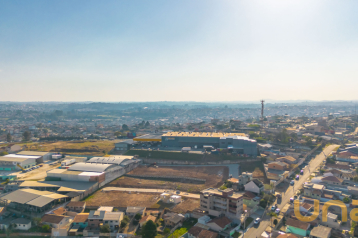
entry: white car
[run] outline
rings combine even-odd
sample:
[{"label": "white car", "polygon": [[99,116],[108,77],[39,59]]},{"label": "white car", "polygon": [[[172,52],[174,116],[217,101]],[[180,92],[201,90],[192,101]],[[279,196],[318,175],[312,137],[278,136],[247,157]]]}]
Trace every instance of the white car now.
[{"label": "white car", "polygon": [[278,207],[275,211],[276,214],[279,214],[280,213],[280,209]]},{"label": "white car", "polygon": [[259,219],[261,218],[256,218],[254,222],[255,225],[259,224],[261,220]]}]

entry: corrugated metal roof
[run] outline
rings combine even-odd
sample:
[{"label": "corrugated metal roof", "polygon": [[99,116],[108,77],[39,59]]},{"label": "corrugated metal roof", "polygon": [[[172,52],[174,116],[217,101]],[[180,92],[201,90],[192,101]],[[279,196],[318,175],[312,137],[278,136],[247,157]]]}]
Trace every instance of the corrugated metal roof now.
[{"label": "corrugated metal roof", "polygon": [[40,191],[32,189],[19,189],[1,198],[2,200],[6,199],[12,202],[40,207],[42,207],[52,201],[58,199],[62,198],[66,198],[67,196],[47,191]]},{"label": "corrugated metal roof", "polygon": [[73,165],[67,170],[74,171],[78,171],[95,172],[103,172],[110,167],[115,165],[109,164],[103,164],[85,163],[77,163]]},{"label": "corrugated metal roof", "polygon": [[87,163],[93,163],[110,164],[115,164],[120,165],[123,161],[130,160],[134,159],[134,156],[113,156],[109,157],[94,157],[87,161]]},{"label": "corrugated metal roof", "polygon": [[50,197],[44,196],[40,196],[26,203],[28,205],[30,205],[38,207],[42,207],[46,205],[56,199]]},{"label": "corrugated metal roof", "polygon": [[28,155],[39,156],[43,156],[50,153],[51,152],[47,152],[33,151],[22,151],[15,154],[22,155]]}]

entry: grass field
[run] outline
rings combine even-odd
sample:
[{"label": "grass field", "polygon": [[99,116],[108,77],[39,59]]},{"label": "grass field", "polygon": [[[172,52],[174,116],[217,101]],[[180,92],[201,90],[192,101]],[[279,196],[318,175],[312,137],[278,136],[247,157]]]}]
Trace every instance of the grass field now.
[{"label": "grass field", "polygon": [[19,144],[22,146],[26,146],[25,150],[36,151],[62,152],[67,154],[86,155],[98,156],[102,156],[110,152],[114,148],[115,144],[121,140],[106,141],[96,140],[91,141],[70,141],[48,142],[41,142],[29,143]]}]

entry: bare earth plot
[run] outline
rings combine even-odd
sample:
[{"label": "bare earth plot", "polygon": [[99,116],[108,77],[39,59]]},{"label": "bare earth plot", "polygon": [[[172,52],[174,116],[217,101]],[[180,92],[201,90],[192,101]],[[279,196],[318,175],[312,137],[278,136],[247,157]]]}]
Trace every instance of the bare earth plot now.
[{"label": "bare earth plot", "polygon": [[172,209],[172,211],[180,213],[184,213],[188,211],[191,211],[199,207],[200,207],[200,200],[198,199],[186,198],[179,204]]},{"label": "bare earth plot", "polygon": [[94,140],[92,141],[68,141],[48,142],[30,143],[22,144],[27,147],[26,150],[37,151],[41,151],[62,152],[68,154],[85,155],[102,156],[106,153],[110,152],[114,148],[115,144],[121,140],[106,141],[98,140],[99,141]]},{"label": "bare earth plot", "polygon": [[112,186],[134,188],[147,188],[170,189],[179,190],[194,193],[200,192],[202,190],[209,187],[218,187],[222,185],[224,181],[228,178],[228,168],[225,166],[203,166],[197,167],[175,166],[170,167],[160,166],[158,168],[152,167],[141,166],[128,173],[134,175],[144,175],[153,176],[157,175],[162,176],[180,176],[204,179],[206,180],[205,184],[199,184],[176,182],[160,180],[141,179],[137,178],[125,177],[125,176],[118,179],[109,184],[108,186]]},{"label": "bare earth plot", "polygon": [[154,204],[158,202],[159,198],[159,194],[155,193],[133,193],[113,191],[109,192],[103,192],[100,190],[95,193],[86,199],[86,206],[107,206],[120,207],[135,206],[150,207]]}]

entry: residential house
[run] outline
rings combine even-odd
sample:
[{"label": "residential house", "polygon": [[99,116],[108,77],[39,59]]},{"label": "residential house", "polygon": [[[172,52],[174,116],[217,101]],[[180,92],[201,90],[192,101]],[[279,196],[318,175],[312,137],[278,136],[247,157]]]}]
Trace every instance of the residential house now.
[{"label": "residential house", "polygon": [[88,221],[89,213],[80,213],[78,214],[74,217],[72,225],[73,224],[74,226],[78,225],[81,228],[86,228],[88,225]]},{"label": "residential house", "polygon": [[323,194],[325,187],[324,185],[308,183],[309,184],[304,184],[304,194],[305,196],[320,200]]},{"label": "residential house", "polygon": [[248,182],[252,180],[252,177],[253,179],[252,173],[247,172],[243,172],[241,175],[239,175],[238,179],[239,185],[243,185],[242,186],[248,183]]},{"label": "residential house", "polygon": [[343,179],[333,176],[325,176],[327,177],[322,177],[321,180],[323,183],[331,185],[342,185],[343,181]]},{"label": "residential house", "polygon": [[289,170],[289,165],[287,163],[283,162],[270,162],[272,163],[268,163],[268,168],[271,169],[284,171]]},{"label": "residential house", "polygon": [[230,178],[227,180],[230,184],[231,182],[231,188],[235,191],[240,191],[243,187],[243,185],[239,185],[239,179],[235,178]]},{"label": "residential house", "polygon": [[106,211],[99,211],[91,210],[88,217],[88,224],[87,228],[91,229],[98,228],[103,225],[103,219],[105,215]]},{"label": "residential house", "polygon": [[12,222],[10,223],[15,225],[15,229],[18,230],[29,230],[31,227],[31,220],[23,218],[19,218],[17,219],[16,219],[12,221],[10,221]]},{"label": "residential house", "polygon": [[168,227],[172,227],[172,228],[176,226],[180,223],[182,223],[185,219],[185,217],[181,214],[175,214],[171,216],[167,216],[163,218],[164,222],[164,224]]},{"label": "residential house", "polygon": [[256,194],[260,194],[264,189],[264,186],[262,182],[257,179],[255,179],[251,181],[245,185],[245,191],[248,191]]},{"label": "residential house", "polygon": [[283,162],[287,164],[297,164],[297,159],[296,159],[291,156],[286,156],[278,158],[277,157],[276,161],[281,162]]},{"label": "residential house", "polygon": [[334,164],[326,163],[325,167],[328,169],[337,169],[342,171],[343,172],[348,172],[352,170],[350,166],[348,165]]},{"label": "residential house", "polygon": [[261,199],[251,192],[247,191],[246,191],[243,195],[243,202],[247,207],[251,208],[255,207],[259,204],[260,200]]},{"label": "residential house", "polygon": [[319,223],[322,225],[335,229],[340,229],[341,223],[342,222],[338,220],[338,215],[328,212],[327,215],[327,221],[325,222],[322,221],[322,213],[320,213],[319,218]]},{"label": "residential house", "polygon": [[241,216],[243,212],[243,196],[240,194],[233,191],[233,189],[228,189],[222,190],[215,188],[208,188],[200,192],[200,209],[204,211],[208,212],[208,214],[216,217],[224,215],[231,219],[240,220]]},{"label": "residential house", "polygon": [[206,224],[206,225],[210,227],[210,229],[216,231],[216,232],[220,232],[227,229],[227,228],[231,227],[231,225],[232,221],[228,218],[224,216],[220,217],[218,217],[213,219]]},{"label": "residential house", "polygon": [[151,215],[147,215],[143,217],[142,217],[140,221],[139,222],[139,226],[142,227],[147,221],[152,220],[155,224],[156,218],[156,217]]},{"label": "residential house", "polygon": [[66,209],[69,211],[80,213],[81,213],[85,210],[86,202],[78,201],[73,201],[69,202],[66,206]]},{"label": "residential house", "polygon": [[67,212],[65,208],[64,207],[60,207],[57,209],[52,211],[52,213],[59,216],[62,215],[66,215],[66,211]]},{"label": "residential house", "polygon": [[309,233],[308,231],[310,227],[310,223],[306,223],[299,220],[294,219],[290,218],[289,217],[286,221],[286,232],[289,232],[297,235],[302,236],[304,237],[309,235]]},{"label": "residential house", "polygon": [[323,226],[319,226],[315,227],[311,230],[310,235],[309,237],[312,238],[330,238],[331,236],[331,234],[332,228],[327,227]]},{"label": "residential house", "polygon": [[70,217],[61,215],[60,216],[51,214],[45,214],[41,219],[41,223],[49,225],[53,228],[59,228],[66,225],[70,222]]},{"label": "residential house", "polygon": [[[299,237],[291,233],[286,233],[284,234],[277,234],[279,235],[275,238],[299,238]],[[274,237],[273,235],[272,237]]]},{"label": "residential house", "polygon": [[114,208],[109,206],[101,206],[96,210],[99,211],[112,212]]},{"label": "residential house", "polygon": [[126,215],[129,216],[136,216],[134,215],[139,214],[143,216],[144,216],[146,209],[145,207],[127,207],[126,211]]},{"label": "residential house", "polygon": [[198,226],[194,226],[190,228],[187,233],[188,234],[187,238],[217,238],[219,236],[217,232],[207,230]]},{"label": "residential house", "polygon": [[123,212],[106,212],[103,219],[103,224],[106,225],[108,224],[112,230],[118,229],[121,221],[123,220],[124,214]]}]

